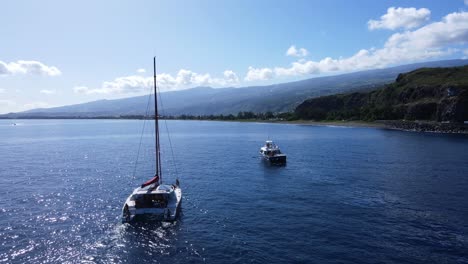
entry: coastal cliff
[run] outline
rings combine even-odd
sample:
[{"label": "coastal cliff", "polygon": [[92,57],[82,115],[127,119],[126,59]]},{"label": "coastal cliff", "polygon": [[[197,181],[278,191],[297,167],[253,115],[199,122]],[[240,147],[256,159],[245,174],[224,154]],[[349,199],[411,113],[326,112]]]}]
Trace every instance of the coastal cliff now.
[{"label": "coastal cliff", "polygon": [[[295,114],[297,118],[305,120],[362,120],[366,121],[385,120],[398,120],[400,121],[386,122],[397,129],[402,123],[406,127],[410,126],[425,131],[431,127],[438,131],[437,127],[447,127],[439,124],[451,123],[463,130],[465,129],[464,121],[468,120],[468,66],[441,68],[423,68],[403,74],[399,74],[395,82],[373,91],[367,92],[359,92],[326,96],[306,100],[295,108]],[[427,121],[420,125],[420,121]]]}]

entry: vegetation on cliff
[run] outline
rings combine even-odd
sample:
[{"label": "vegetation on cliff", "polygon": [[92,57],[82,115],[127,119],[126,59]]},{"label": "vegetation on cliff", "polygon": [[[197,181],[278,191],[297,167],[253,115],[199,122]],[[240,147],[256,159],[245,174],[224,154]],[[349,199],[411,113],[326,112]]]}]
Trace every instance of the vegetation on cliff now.
[{"label": "vegetation on cliff", "polygon": [[380,89],[369,92],[359,92],[326,96],[306,100],[295,109],[296,118],[310,120],[364,120],[368,121],[377,120],[428,120],[442,122],[446,121],[453,122],[462,122],[468,119],[468,66],[447,68],[423,68],[399,75],[394,83],[387,85]]}]

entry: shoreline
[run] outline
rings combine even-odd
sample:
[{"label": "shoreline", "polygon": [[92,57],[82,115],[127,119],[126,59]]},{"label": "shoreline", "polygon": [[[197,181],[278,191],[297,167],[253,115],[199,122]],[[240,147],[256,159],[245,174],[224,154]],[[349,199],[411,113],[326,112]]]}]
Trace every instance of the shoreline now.
[{"label": "shoreline", "polygon": [[[395,130],[399,131],[414,132],[436,133],[449,134],[461,134],[468,135],[468,124],[443,123],[431,121],[417,121],[395,120],[380,120],[371,122],[369,121],[323,121],[301,120],[290,121],[280,120],[233,120],[228,122],[255,122],[260,123],[283,124],[319,126],[332,126],[358,128],[356,127],[365,128],[373,128]],[[212,120],[215,121],[226,121],[224,120]],[[212,121],[211,119],[206,121]]]},{"label": "shoreline", "polygon": [[274,121],[271,123],[292,124],[302,125],[323,126],[330,126],[351,127],[358,127],[379,128],[385,128],[387,127],[383,124],[374,122],[358,121],[320,121],[302,120],[299,120],[295,121]]},{"label": "shoreline", "polygon": [[[302,120],[286,121],[288,120],[264,120],[250,119],[228,120],[204,119],[160,119],[163,120],[174,120],[199,121],[237,122],[260,123],[297,125],[320,126],[334,126],[343,127],[366,128],[372,128],[396,130],[401,131],[452,134],[461,134],[468,135],[468,124],[443,123],[432,121],[417,121],[395,120],[379,120],[371,122],[369,121],[324,121]],[[88,117],[60,118],[56,117],[52,118],[2,118],[2,120],[55,120],[59,119],[64,120],[146,120],[139,118],[127,118],[105,117]],[[145,119],[149,121],[153,119]]]},{"label": "shoreline", "polygon": [[372,122],[362,121],[319,121],[300,120],[296,121],[280,121],[276,123],[305,125],[324,126],[358,127],[376,128],[412,132],[441,133],[446,134],[463,134],[468,135],[468,125],[466,124],[442,123],[430,121],[415,121],[393,120],[380,120]]}]

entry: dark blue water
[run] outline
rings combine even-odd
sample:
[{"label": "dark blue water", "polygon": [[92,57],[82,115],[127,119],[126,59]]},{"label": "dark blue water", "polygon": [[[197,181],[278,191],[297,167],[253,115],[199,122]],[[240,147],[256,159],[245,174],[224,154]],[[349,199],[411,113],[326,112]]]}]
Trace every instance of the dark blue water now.
[{"label": "dark blue water", "polygon": [[[136,171],[136,179],[132,179],[143,121],[67,120],[20,120],[15,127],[6,119],[0,122],[0,262],[13,263],[37,262],[160,263],[417,263],[468,263],[468,140],[467,136],[401,132],[367,128],[349,128],[225,122],[168,121],[176,163],[172,159],[167,137],[163,135],[163,166],[166,182],[173,183],[177,170],[183,189],[183,206],[181,218],[176,223],[139,222],[132,226],[120,224],[121,206],[134,187],[152,176],[153,164],[152,133],[146,129]],[[272,167],[262,162],[256,154],[269,134],[288,156],[287,167]]]}]

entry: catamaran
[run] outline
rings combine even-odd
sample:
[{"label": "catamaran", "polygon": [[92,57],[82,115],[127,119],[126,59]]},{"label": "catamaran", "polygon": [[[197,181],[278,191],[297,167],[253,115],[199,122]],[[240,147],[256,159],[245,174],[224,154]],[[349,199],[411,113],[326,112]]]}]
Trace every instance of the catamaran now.
[{"label": "catamaran", "polygon": [[287,156],[281,152],[280,148],[272,141],[271,140],[267,140],[264,146],[260,148],[260,153],[263,158],[264,159],[272,164],[277,164],[281,165],[286,163],[286,158]]},{"label": "catamaran", "polygon": [[180,210],[182,195],[182,191],[179,185],[179,180],[177,179],[174,185],[163,184],[163,180],[161,166],[159,131],[157,93],[156,58],[153,58],[154,74],[154,84],[155,136],[155,173],[154,177],[150,179],[134,190],[127,199],[122,210],[122,222],[131,222],[138,215],[152,215],[164,221],[172,221],[176,219]]}]

